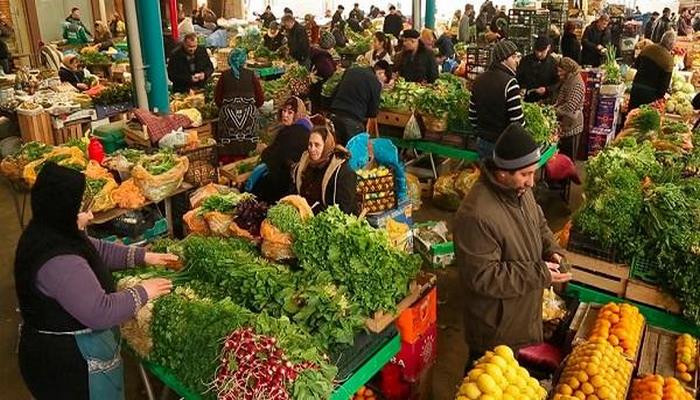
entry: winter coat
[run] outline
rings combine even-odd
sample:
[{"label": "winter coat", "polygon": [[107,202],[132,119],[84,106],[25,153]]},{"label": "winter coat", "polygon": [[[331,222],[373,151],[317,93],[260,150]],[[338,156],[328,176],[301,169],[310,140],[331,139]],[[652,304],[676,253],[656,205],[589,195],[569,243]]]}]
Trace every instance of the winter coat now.
[{"label": "winter coat", "polygon": [[291,29],[287,33],[287,40],[290,56],[299,63],[303,65],[306,63],[309,58],[309,54],[310,48],[308,36],[303,26],[302,26],[297,22],[295,22]]},{"label": "winter coat", "polygon": [[397,65],[397,71],[401,77],[410,82],[423,82],[432,83],[438,78],[438,70],[434,55],[431,51],[421,45],[414,53],[401,52]]},{"label": "winter coat", "polygon": [[388,14],[384,19],[383,28],[383,32],[391,34],[396,38],[398,38],[400,34],[403,29],[403,20],[401,16],[397,14]]},{"label": "winter coat", "polygon": [[499,136],[508,125],[513,122],[524,124],[524,118],[520,93],[520,87],[513,71],[501,64],[497,64],[478,76],[472,87],[472,95],[469,102],[469,118],[476,131],[478,137],[491,143],[495,143]]},{"label": "winter coat", "polygon": [[655,43],[660,43],[661,40],[665,32],[673,29],[672,24],[669,18],[662,16],[656,20],[654,24],[652,29],[651,40]]},{"label": "winter coat", "polygon": [[542,211],[530,189],[519,198],[513,189],[509,189],[496,182],[491,172],[485,170],[457,211],[454,223],[454,239],[456,259],[465,296],[464,318],[467,343],[471,352],[483,352],[503,343],[516,349],[542,340],[542,302],[543,290],[551,285],[551,276],[544,260],[562,251],[554,239]]},{"label": "winter coat", "polygon": [[671,79],[674,64],[673,55],[665,48],[657,44],[653,44],[648,46],[641,51],[635,62],[636,73],[631,90],[629,105],[630,110],[638,107],[641,105],[651,103],[658,99],[663,98],[668,89]]},{"label": "winter coat", "polygon": [[366,118],[373,118],[377,116],[379,107],[382,86],[376,78],[371,68],[353,67],[346,70],[336,89],[331,106],[333,112],[352,117],[353,119],[364,122]]},{"label": "winter coat", "polygon": [[522,89],[527,91],[541,87],[546,87],[546,92],[543,96],[531,91],[525,95],[525,101],[532,102],[538,101],[544,99],[552,94],[558,81],[557,67],[557,63],[550,54],[543,60],[539,60],[535,54],[527,54],[521,61],[517,69],[516,78]]},{"label": "winter coat", "polygon": [[561,52],[563,57],[568,57],[580,64],[581,60],[581,44],[575,34],[571,32],[566,32],[562,35],[561,42]]},{"label": "winter coat", "polygon": [[583,109],[585,93],[585,85],[579,72],[565,78],[560,84],[554,107],[558,118],[560,122],[560,136],[565,137],[579,135],[583,130]]},{"label": "winter coat", "polygon": [[594,22],[586,28],[582,37],[581,65],[590,65],[594,67],[597,67],[601,65],[605,57],[597,48],[598,44],[604,47],[611,42],[611,35],[609,27],[602,31],[598,29],[595,22]]},{"label": "winter coat", "polygon": [[[337,205],[344,213],[359,215],[359,206],[357,196],[357,176],[350,168],[347,162],[349,155],[345,153],[338,153],[334,154],[326,167],[317,169],[309,166],[309,155],[307,150],[293,170],[293,182],[297,193],[305,198],[316,214],[333,205]],[[318,193],[304,193],[306,187],[318,188]],[[313,179],[313,182],[303,182],[307,178]],[[313,207],[316,202],[320,203]]]},{"label": "winter coat", "polygon": [[465,14],[460,18],[458,32],[458,40],[462,42],[469,42],[470,17]]},{"label": "winter coat", "polygon": [[[177,93],[186,93],[191,89],[203,88],[214,72],[214,67],[205,48],[199,45],[194,54],[194,71],[190,70],[190,63],[185,52],[184,48],[181,46],[174,50],[169,60],[167,68],[169,80],[173,83],[173,91]],[[197,82],[192,82],[192,75],[201,72],[205,73],[205,79]]]}]

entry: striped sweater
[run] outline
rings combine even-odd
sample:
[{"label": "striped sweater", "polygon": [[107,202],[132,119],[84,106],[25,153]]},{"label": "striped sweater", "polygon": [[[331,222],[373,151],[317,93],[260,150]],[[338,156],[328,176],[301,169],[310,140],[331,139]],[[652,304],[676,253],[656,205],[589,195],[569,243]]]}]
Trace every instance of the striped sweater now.
[{"label": "striped sweater", "polygon": [[469,106],[469,118],[473,126],[475,126],[479,137],[490,142],[494,143],[506,127],[511,123],[518,123],[525,124],[522,107],[521,90],[514,72],[503,65],[499,64],[479,76],[474,83]]}]

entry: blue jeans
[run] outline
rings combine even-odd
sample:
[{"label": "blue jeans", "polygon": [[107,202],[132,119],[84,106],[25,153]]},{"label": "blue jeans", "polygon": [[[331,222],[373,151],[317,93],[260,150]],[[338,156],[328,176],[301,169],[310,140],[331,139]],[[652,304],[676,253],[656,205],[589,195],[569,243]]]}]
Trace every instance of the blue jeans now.
[{"label": "blue jeans", "polygon": [[490,142],[485,140],[481,138],[477,138],[477,148],[481,161],[485,161],[485,160],[493,158],[493,154],[495,147],[495,143]]}]

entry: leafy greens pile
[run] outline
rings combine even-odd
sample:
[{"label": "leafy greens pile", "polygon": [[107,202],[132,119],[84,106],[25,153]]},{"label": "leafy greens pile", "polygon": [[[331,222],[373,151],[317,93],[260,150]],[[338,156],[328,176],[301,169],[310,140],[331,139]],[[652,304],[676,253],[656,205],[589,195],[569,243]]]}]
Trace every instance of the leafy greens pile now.
[{"label": "leafy greens pile", "polygon": [[555,132],[557,125],[557,121],[556,114],[551,106],[542,106],[535,103],[524,102],[522,104],[526,130],[530,133],[535,141],[539,144],[544,144],[549,143],[552,136]]}]

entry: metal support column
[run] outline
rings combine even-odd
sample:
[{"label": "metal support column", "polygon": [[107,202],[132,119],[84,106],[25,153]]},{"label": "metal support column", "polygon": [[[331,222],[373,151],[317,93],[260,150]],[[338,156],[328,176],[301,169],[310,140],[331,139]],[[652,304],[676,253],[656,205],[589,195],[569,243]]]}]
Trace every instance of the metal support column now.
[{"label": "metal support column", "polygon": [[420,31],[423,26],[422,16],[421,12],[422,0],[412,0],[412,15],[413,29]]},{"label": "metal support column", "polygon": [[139,34],[141,41],[144,64],[146,75],[146,89],[148,96],[149,104],[149,108],[154,111],[165,114],[169,113],[169,102],[168,83],[165,59],[160,7],[159,0],[139,0],[136,2],[139,28]]},{"label": "metal support column", "polygon": [[425,0],[425,27],[434,30],[435,28],[436,0]]}]

